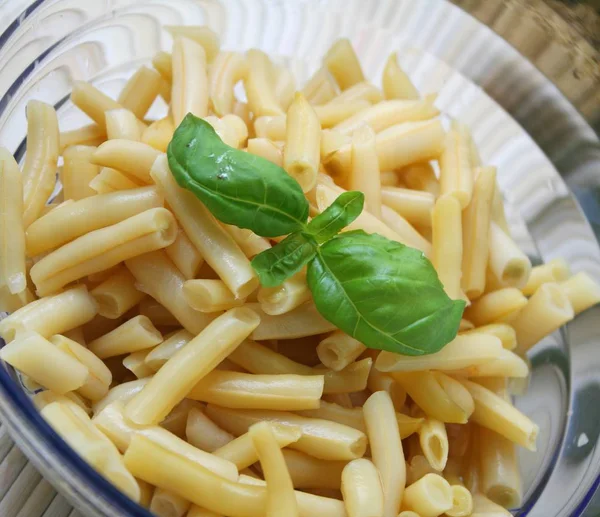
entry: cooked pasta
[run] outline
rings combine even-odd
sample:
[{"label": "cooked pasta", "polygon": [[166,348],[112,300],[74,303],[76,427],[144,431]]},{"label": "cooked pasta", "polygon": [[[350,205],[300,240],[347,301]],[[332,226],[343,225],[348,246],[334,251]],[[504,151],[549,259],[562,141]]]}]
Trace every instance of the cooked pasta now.
[{"label": "cooked pasta", "polygon": [[[55,107],[36,100],[27,102],[27,147],[22,170],[8,150],[0,148],[0,310],[11,313],[0,321],[0,359],[15,370],[42,415],[83,459],[127,495],[160,517],[439,517],[509,515],[504,508],[521,506],[523,495],[516,446],[534,450],[539,427],[513,405],[508,393],[527,383],[532,367],[525,354],[543,338],[600,301],[600,288],[587,271],[571,275],[569,263],[558,257],[535,267],[511,236],[500,187],[503,171],[488,165],[456,112],[450,125],[437,107],[437,93],[422,95],[392,53],[385,62],[380,87],[368,81],[349,39],[336,40],[306,84],[297,84],[293,68],[257,49],[222,51],[218,34],[206,26],[167,26],[173,50],[158,52],[147,65],[141,64],[114,99],[86,82],[74,81],[71,102],[93,122],[74,130],[59,132]],[[393,287],[412,296],[398,311],[401,319],[416,306],[430,308],[419,321],[408,321],[401,332],[417,355],[398,354],[395,343],[376,339],[395,325],[396,314],[380,301],[376,284],[358,302],[349,294],[356,281],[371,280],[366,270],[349,280],[328,269],[329,235],[339,231],[378,234],[415,260],[397,263],[410,272]],[[204,127],[225,150],[215,165],[190,134],[184,159],[178,156],[179,138],[194,125]],[[452,314],[457,328],[450,330],[435,298],[465,301],[464,314]],[[274,176],[256,179],[260,171],[239,166],[238,159],[261,164],[246,152],[277,165],[263,168]],[[373,253],[372,275],[387,280],[395,272]],[[273,195],[279,181],[297,189],[297,196]],[[388,318],[374,325],[363,311],[365,306]],[[421,295],[425,274],[439,294]],[[244,189],[232,189],[239,174],[246,175]],[[337,265],[343,271],[355,267],[350,259]],[[334,243],[361,235],[344,233]]]}]

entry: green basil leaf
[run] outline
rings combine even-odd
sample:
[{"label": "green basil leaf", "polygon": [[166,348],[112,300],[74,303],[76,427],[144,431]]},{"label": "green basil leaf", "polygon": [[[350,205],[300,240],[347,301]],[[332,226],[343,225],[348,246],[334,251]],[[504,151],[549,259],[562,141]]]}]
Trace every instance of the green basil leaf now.
[{"label": "green basil leaf", "polygon": [[248,229],[261,236],[272,237],[289,234],[305,228],[309,209],[308,203],[299,184],[280,167],[265,159],[233,148],[223,143],[210,124],[188,113],[176,130],[167,151],[169,166],[178,184],[194,193],[207,207],[215,217],[225,223]]},{"label": "green basil leaf", "polygon": [[298,232],[288,236],[282,241],[271,248],[260,253],[251,261],[251,265],[258,274],[261,285],[268,287],[275,287],[299,271],[307,263],[314,257],[317,251],[317,244],[312,236],[303,232]]},{"label": "green basil leaf", "polygon": [[446,295],[433,267],[422,252],[375,234],[369,235],[361,230],[340,234],[320,247],[315,258],[309,265],[307,278],[317,309],[330,322],[368,347],[409,355],[422,355],[436,352],[456,336],[465,305],[463,300],[452,300]]},{"label": "green basil leaf", "polygon": [[325,210],[317,216],[308,224],[307,231],[311,233],[319,244],[324,243],[336,235],[358,217],[362,211],[364,206],[364,193],[357,191],[350,191],[342,194]]}]

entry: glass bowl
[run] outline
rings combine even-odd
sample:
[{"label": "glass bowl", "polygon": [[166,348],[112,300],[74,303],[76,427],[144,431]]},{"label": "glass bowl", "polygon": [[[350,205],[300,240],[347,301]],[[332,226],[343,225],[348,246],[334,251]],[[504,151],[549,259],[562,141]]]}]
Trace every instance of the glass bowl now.
[{"label": "glass bowl", "polygon": [[[598,170],[600,147],[596,136],[551,84],[500,37],[446,0],[330,0],[281,1],[273,0],[82,0],[13,0],[0,3],[0,142],[22,159],[25,149],[25,104],[34,98],[56,105],[62,130],[79,126],[85,121],[68,100],[73,80],[88,80],[114,97],[132,72],[159,50],[170,48],[171,38],[161,27],[168,24],[207,24],[221,35],[223,48],[241,50],[256,46],[290,65],[300,83],[314,71],[333,39],[344,36],[351,38],[368,77],[377,82],[388,54],[396,49],[401,63],[422,93],[439,92],[437,104],[447,116],[470,125],[484,162],[498,166],[500,184],[505,196],[514,237],[535,263],[563,256],[575,271],[586,271],[600,283],[600,249],[585,215],[555,167],[515,118],[532,133],[565,173],[574,150],[586,149],[575,162],[578,193],[589,215],[600,217],[598,198],[590,188],[584,172]],[[532,374],[527,393],[516,397],[516,405],[541,426],[537,453],[521,452],[521,462],[525,492],[524,503],[514,514],[544,517],[582,515],[600,481],[600,448],[598,442],[600,415],[600,307],[595,307],[535,347],[531,354]],[[83,462],[38,415],[16,373],[6,365],[0,368],[0,418],[16,442],[45,477],[85,515],[112,516],[150,516],[148,512],[126,498]],[[564,144],[564,153],[555,147]]]}]

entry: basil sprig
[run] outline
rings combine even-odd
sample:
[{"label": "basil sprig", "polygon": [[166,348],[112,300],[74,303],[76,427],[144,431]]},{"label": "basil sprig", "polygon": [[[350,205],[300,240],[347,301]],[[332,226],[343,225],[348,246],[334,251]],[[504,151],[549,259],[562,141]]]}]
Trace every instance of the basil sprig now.
[{"label": "basil sprig", "polygon": [[237,150],[223,143],[211,126],[203,120],[188,114],[177,129],[167,151],[170,168],[179,185],[193,192],[220,221],[249,229],[264,237],[287,236],[284,240],[253,258],[252,264],[263,286],[275,287],[308,265],[307,281],[317,308],[323,317],[370,348],[381,349],[408,355],[422,355],[436,352],[456,336],[465,305],[463,300],[451,300],[446,294],[430,261],[419,251],[379,235],[357,231],[338,233],[360,215],[364,204],[364,195],[359,192],[345,192],[338,197],[333,204],[307,224],[308,203],[298,183],[277,165],[254,155]]}]

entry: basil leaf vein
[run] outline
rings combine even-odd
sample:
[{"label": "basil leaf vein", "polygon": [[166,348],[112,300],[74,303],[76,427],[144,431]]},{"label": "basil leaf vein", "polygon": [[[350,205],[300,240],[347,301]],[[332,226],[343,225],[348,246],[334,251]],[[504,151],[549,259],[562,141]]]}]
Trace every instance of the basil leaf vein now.
[{"label": "basil leaf vein", "polygon": [[364,193],[357,191],[350,191],[342,194],[327,208],[310,222],[307,227],[307,231],[311,233],[319,244],[324,243],[336,235],[358,217],[362,211],[364,206]]}]

